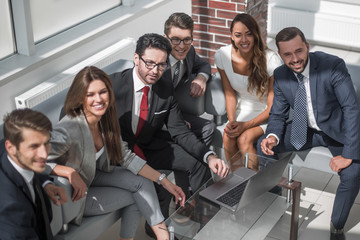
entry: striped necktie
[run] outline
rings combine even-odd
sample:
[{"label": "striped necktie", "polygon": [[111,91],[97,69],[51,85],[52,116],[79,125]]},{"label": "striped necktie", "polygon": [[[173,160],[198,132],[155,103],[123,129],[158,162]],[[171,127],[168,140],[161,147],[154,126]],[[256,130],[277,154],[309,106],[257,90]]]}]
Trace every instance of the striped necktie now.
[{"label": "striped necktie", "polygon": [[179,79],[180,71],[180,66],[181,62],[179,61],[177,61],[176,66],[174,72],[173,83],[174,87],[176,87],[178,83]]}]

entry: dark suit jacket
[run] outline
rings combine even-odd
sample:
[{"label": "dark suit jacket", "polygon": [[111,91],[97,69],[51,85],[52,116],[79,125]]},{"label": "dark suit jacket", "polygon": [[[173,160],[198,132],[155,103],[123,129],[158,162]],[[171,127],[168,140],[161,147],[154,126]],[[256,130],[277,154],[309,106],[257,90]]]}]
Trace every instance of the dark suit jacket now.
[{"label": "dark suit jacket", "polygon": [[[205,100],[205,96],[194,98],[190,96],[190,91],[191,83],[196,76],[201,72],[209,75],[209,81],[211,77],[211,67],[208,62],[197,55],[193,46],[192,45],[185,59],[186,71],[176,86],[174,95],[178,101],[179,106],[183,113],[185,113],[197,116],[203,114],[204,110]],[[163,72],[162,78],[166,81],[173,82],[171,71],[171,66]]]},{"label": "dark suit jacket", "polygon": [[[321,130],[328,136],[344,145],[342,156],[351,159],[360,159],[360,125],[359,121],[360,117],[360,110],[353,84],[350,76],[343,60],[335,56],[320,52],[310,53],[310,89],[313,109],[316,121]],[[266,133],[275,133],[281,140],[284,132],[285,122],[289,115],[289,109],[294,107],[295,94],[298,86],[297,80],[293,73],[286,65],[282,65],[274,71],[274,102],[271,110],[267,129]]]},{"label": "dark suit jacket", "polygon": [[133,150],[133,146],[136,144],[143,150],[146,157],[146,151],[159,150],[169,146],[169,142],[159,136],[164,131],[160,131],[165,123],[174,141],[182,147],[189,153],[196,158],[201,161],[203,157],[209,150],[204,144],[200,142],[194,134],[190,131],[186,125],[176,101],[173,95],[173,87],[172,82],[161,79],[152,86],[152,93],[149,113],[145,124],[139,136],[135,137],[131,127],[132,117],[133,93],[133,80],[132,73],[133,69],[128,69],[121,72],[110,75],[112,81],[116,102],[116,107],[120,124],[122,137],[124,141],[128,142],[129,148]]},{"label": "dark suit jacket", "polygon": [[[1,151],[0,156],[0,190],[1,194],[0,203],[0,239],[4,240],[21,239],[27,240],[46,239],[44,226],[40,226],[37,222],[35,206],[31,198],[30,192],[23,178],[7,159],[7,154],[3,145],[3,141],[1,139],[0,146]],[[47,197],[45,199],[47,205],[48,213],[51,214],[51,210],[50,203]],[[33,177],[39,178],[38,173]],[[43,182],[43,177],[39,182]],[[44,196],[48,196],[44,193],[43,191]]]},{"label": "dark suit jacket", "polygon": [[[192,45],[185,59],[186,67],[187,71],[186,72],[180,80],[178,84],[183,83],[188,80],[192,81],[197,75],[200,72],[208,74],[211,79],[211,67],[209,63],[208,62],[197,55],[194,47]],[[172,81],[171,68],[168,68],[163,74],[162,78],[168,79]]]}]

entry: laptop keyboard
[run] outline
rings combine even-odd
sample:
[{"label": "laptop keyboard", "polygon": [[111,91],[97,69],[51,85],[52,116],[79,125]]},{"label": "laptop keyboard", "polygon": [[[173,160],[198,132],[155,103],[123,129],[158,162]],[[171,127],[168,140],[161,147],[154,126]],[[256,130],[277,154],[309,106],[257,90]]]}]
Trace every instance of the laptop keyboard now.
[{"label": "laptop keyboard", "polygon": [[248,180],[244,181],[244,182],[232,189],[231,189],[223,194],[224,195],[219,196],[216,200],[225,204],[232,207],[236,205],[240,200],[247,184]]}]

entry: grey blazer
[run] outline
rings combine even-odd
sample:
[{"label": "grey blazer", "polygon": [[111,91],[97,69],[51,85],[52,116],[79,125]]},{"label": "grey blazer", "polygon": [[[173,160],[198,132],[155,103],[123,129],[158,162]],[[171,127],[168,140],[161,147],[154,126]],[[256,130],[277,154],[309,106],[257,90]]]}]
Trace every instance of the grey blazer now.
[{"label": "grey blazer", "polygon": [[[96,162],[95,148],[92,135],[84,114],[82,114],[77,117],[72,118],[66,115],[55,127],[51,135],[50,146],[50,152],[48,156],[48,164],[52,170],[57,164],[65,165],[74,168],[82,178],[88,187],[90,186],[95,176],[96,169],[106,172],[111,172],[115,166],[110,166],[110,161],[105,147],[105,151]],[[137,174],[146,163],[145,161],[128,149],[126,142],[122,141],[121,148],[123,159],[121,159],[121,166],[125,167],[135,174]],[[78,222],[80,224],[83,211],[79,217]]]}]

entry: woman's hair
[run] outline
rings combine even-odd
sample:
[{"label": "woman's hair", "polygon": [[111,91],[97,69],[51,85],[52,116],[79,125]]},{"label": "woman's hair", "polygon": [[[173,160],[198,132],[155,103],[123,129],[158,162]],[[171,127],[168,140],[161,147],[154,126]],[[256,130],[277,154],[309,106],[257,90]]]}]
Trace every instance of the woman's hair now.
[{"label": "woman's hair", "polygon": [[[265,49],[266,51],[267,47],[262,38],[259,26],[253,17],[247,14],[237,14],[231,24],[230,29],[231,35],[233,32],[233,28],[236,23],[240,22],[247,27],[254,37],[254,41],[253,54],[252,60],[250,64],[250,74],[248,78],[248,84],[247,91],[251,92],[255,91],[257,96],[261,99],[267,91],[269,77],[267,73],[266,54]],[[232,44],[235,49],[238,49],[235,44],[233,40],[231,40]]]},{"label": "woman's hair", "polygon": [[122,158],[121,144],[120,135],[120,127],[117,116],[114,93],[113,94],[112,84],[107,74],[100,69],[94,66],[87,66],[80,71],[75,77],[69,90],[66,97],[64,106],[66,114],[73,117],[79,116],[83,110],[83,106],[85,99],[88,87],[92,81],[97,80],[101,80],[105,85],[108,91],[109,95],[109,105],[105,114],[101,117],[100,124],[100,129],[104,137],[105,143],[106,148],[112,165],[119,163]]}]

